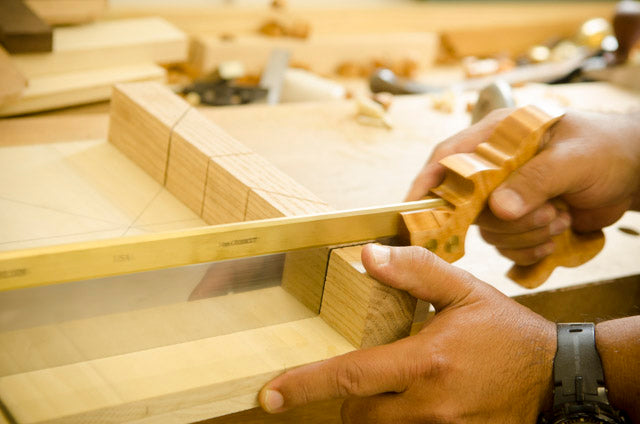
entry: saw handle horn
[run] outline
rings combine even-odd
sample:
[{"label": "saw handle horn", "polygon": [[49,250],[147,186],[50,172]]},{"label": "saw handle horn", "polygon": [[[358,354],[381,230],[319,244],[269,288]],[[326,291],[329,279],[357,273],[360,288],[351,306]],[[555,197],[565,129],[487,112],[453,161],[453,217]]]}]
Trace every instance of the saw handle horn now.
[{"label": "saw handle horn", "polygon": [[[500,122],[487,141],[478,145],[474,152],[454,154],[439,161],[447,170],[442,184],[431,190],[431,194],[447,201],[449,206],[426,210],[401,213],[403,228],[401,235],[406,243],[425,247],[451,263],[464,255],[464,242],[467,230],[486,205],[489,195],[514,171],[534,156],[543,144],[547,130],[562,118],[563,112],[552,108],[529,105],[516,110]],[[525,288],[535,288],[546,280],[557,266],[574,267],[587,262],[601,250],[604,244],[603,233],[579,235],[570,229],[552,239],[556,245],[554,253],[538,263],[527,267],[514,265],[507,275]]]}]

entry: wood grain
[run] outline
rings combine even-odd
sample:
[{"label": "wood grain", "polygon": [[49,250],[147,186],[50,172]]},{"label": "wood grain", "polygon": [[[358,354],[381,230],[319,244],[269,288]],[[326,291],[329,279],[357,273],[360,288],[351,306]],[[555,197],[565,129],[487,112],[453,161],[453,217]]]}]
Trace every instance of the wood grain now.
[{"label": "wood grain", "polygon": [[166,183],[166,188],[201,217],[203,215],[210,157],[252,153],[250,149],[233,139],[211,121],[207,119],[195,109],[190,109],[186,113],[174,127],[171,133],[171,138]]},{"label": "wood grain", "polygon": [[359,348],[365,348],[391,342],[409,335],[417,300],[407,293],[382,284],[366,274],[360,258],[362,246],[353,246],[332,250],[331,252],[322,300],[320,316],[355,346]]},{"label": "wood grain", "polygon": [[155,83],[142,83],[119,85],[114,87],[112,97],[108,140],[143,169],[159,183],[164,184],[166,176],[171,135],[173,128],[189,109],[190,105],[163,86]]},{"label": "wood grain", "polygon": [[[353,346],[317,317],[297,321],[126,354],[8,376],[0,377],[0,396],[20,423],[84,423],[88,422],[107,423],[147,419],[147,422],[165,422],[169,416],[182,422],[191,422],[257,406],[256,393],[263,384],[286,369],[351,351]],[[36,387],[47,388],[45,398]]]}]

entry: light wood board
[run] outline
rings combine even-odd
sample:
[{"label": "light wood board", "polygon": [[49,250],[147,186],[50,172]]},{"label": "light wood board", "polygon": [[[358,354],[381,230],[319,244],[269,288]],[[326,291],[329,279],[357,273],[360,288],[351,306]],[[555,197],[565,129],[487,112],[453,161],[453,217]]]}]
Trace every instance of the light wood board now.
[{"label": "light wood board", "polygon": [[52,53],[41,53],[12,55],[13,60],[18,69],[29,79],[36,77],[48,75],[148,63],[170,63],[183,61],[187,58],[188,41],[186,35],[169,23],[159,18],[141,18],[99,22],[77,26],[62,27],[54,29],[54,47]]},{"label": "light wood board", "polygon": [[0,106],[0,117],[19,115],[83,104],[108,100],[110,96],[113,85],[122,82],[149,81],[164,82],[166,78],[166,70],[154,64],[139,64],[116,67],[107,67],[100,69],[72,72],[35,77],[30,79],[27,87],[19,98]]}]

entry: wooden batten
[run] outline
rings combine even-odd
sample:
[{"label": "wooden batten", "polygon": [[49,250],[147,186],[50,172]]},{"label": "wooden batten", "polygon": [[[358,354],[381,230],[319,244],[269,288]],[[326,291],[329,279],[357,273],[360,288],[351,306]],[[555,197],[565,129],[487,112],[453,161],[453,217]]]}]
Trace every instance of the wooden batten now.
[{"label": "wooden batten", "polygon": [[392,342],[410,334],[417,300],[406,292],[381,284],[366,273],[360,258],[362,246],[351,246],[331,251],[322,300],[320,316],[359,349]]}]

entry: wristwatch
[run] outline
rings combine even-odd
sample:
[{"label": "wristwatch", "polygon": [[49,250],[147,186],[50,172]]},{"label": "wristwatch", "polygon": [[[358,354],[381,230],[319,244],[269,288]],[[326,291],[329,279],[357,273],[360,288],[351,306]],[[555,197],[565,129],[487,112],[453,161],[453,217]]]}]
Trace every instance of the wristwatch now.
[{"label": "wristwatch", "polygon": [[602,365],[595,343],[595,325],[591,323],[573,323],[565,324],[559,323],[557,327],[557,349],[553,365],[554,397],[552,410],[542,414],[538,420],[539,424],[567,424],[571,423],[594,424],[624,424],[630,422],[624,413],[613,408],[608,401]]}]

